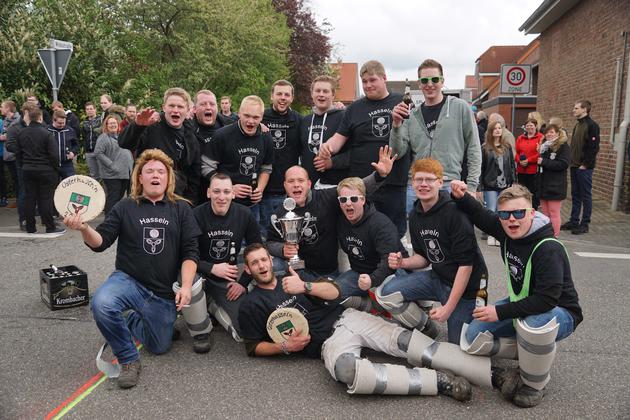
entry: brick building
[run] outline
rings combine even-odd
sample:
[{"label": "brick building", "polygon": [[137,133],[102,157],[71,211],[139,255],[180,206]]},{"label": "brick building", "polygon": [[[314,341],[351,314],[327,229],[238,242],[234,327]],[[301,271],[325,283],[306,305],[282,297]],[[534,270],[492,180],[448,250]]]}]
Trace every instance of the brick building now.
[{"label": "brick building", "polygon": [[[618,133],[623,118],[625,93],[628,79],[630,33],[630,3],[626,0],[545,0],[522,25],[519,29],[527,34],[539,34],[540,51],[537,90],[537,108],[546,120],[554,115],[562,118],[570,135],[575,123],[571,110],[578,99],[589,99],[592,104],[591,116],[600,125],[601,133],[600,150],[593,178],[593,195],[612,202],[617,154],[612,142],[612,133]],[[630,165],[624,151],[625,159],[624,175],[618,209],[630,213]]]}]

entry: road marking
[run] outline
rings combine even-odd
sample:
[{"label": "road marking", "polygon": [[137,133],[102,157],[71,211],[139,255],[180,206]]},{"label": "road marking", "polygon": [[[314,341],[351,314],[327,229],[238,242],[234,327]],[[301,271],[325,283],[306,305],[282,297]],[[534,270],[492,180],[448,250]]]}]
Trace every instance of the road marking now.
[{"label": "road marking", "polygon": [[575,254],[582,257],[591,258],[598,258],[619,259],[630,259],[630,254],[607,253],[602,253],[582,252],[575,252]]},{"label": "road marking", "polygon": [[63,235],[63,233],[40,233],[42,234],[34,233],[20,233],[0,232],[0,237],[13,238],[18,238],[41,239],[49,239],[56,238]]}]

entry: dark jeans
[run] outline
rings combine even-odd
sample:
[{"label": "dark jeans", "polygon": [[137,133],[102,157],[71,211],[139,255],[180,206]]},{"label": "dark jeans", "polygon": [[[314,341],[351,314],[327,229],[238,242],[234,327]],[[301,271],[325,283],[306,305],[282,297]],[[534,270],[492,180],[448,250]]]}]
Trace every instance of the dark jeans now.
[{"label": "dark jeans", "polygon": [[71,176],[75,175],[75,170],[72,161],[69,161],[62,163],[59,170],[60,175],[60,179],[62,180]]},{"label": "dark jeans", "polygon": [[105,214],[108,214],[112,207],[123,198],[124,195],[128,188],[129,183],[129,179],[103,179],[105,186],[106,193]]},{"label": "dark jeans", "polygon": [[33,171],[23,170],[25,193],[25,208],[26,226],[27,232],[32,233],[36,232],[35,209],[36,204],[43,223],[46,227],[46,230],[54,230],[55,226],[53,218],[53,211],[54,207],[53,202],[54,191],[58,182],[58,173],[52,170],[48,171]]},{"label": "dark jeans", "polygon": [[376,209],[387,216],[393,222],[397,229],[399,238],[405,235],[407,228],[406,216],[407,186],[402,186],[384,185],[373,194],[370,197],[370,201],[372,201]]},{"label": "dark jeans", "polygon": [[518,183],[526,187],[532,194],[532,205],[534,209],[538,209],[540,202],[539,198],[538,183],[538,174],[517,174]]},{"label": "dark jeans", "polygon": [[25,221],[25,193],[24,182],[23,171],[21,166],[16,164],[16,175],[17,183],[19,186],[17,190],[18,191],[17,196],[17,204],[19,219],[19,223]]},{"label": "dark jeans", "polygon": [[[580,224],[588,226],[591,220],[592,206],[592,179],[593,169],[579,169],[579,167],[570,167],[571,186],[572,206],[570,222],[576,226]],[[580,218],[580,212],[582,217]]]}]

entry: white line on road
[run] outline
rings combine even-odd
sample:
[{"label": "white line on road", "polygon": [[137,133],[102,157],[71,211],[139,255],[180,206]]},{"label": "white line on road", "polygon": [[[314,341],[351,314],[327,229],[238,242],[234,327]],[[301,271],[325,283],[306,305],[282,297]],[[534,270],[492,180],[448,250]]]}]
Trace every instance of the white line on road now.
[{"label": "white line on road", "polygon": [[582,257],[593,258],[597,258],[620,259],[630,259],[630,254],[625,254],[607,253],[603,253],[581,252],[575,252],[575,254]]},{"label": "white line on road", "polygon": [[44,233],[40,234],[34,233],[6,233],[0,232],[0,237],[13,238],[17,238],[40,239],[49,239],[56,238],[64,234],[62,233]]}]

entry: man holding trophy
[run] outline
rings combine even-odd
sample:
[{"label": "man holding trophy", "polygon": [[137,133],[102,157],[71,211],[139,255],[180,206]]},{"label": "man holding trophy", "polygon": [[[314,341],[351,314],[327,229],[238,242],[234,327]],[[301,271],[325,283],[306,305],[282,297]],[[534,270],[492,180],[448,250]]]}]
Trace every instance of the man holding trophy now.
[{"label": "man holding trophy", "polygon": [[[313,190],[307,171],[299,166],[293,166],[286,171],[284,185],[288,199],[284,201],[286,212],[276,209],[272,222],[274,229],[268,233],[268,246],[270,254],[274,256],[274,272],[287,271],[287,263],[297,270],[303,279],[312,279],[322,277],[336,277],[338,273],[337,261],[338,257],[337,229],[336,225],[340,210],[336,200],[336,189]],[[364,178],[367,193],[370,194],[377,190],[391,170],[396,157],[392,155],[390,148],[386,146],[380,149],[378,163],[372,163],[375,172]]]}]

